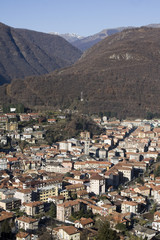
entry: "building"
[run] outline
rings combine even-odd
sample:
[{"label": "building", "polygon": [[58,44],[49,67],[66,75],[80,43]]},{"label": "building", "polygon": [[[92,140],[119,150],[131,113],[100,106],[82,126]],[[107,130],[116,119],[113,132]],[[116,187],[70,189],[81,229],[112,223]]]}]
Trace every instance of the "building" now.
[{"label": "building", "polygon": [[91,192],[97,195],[99,195],[103,193],[105,193],[105,178],[97,174],[93,174],[90,179],[90,184],[87,188],[87,191],[91,193]]},{"label": "building", "polygon": [[160,220],[155,220],[157,221],[153,221],[152,224],[152,229],[157,230],[155,231],[160,231]]},{"label": "building", "polygon": [[6,170],[7,168],[7,159],[5,158],[1,158],[0,161],[0,170]]},{"label": "building", "polygon": [[44,211],[44,203],[39,201],[35,201],[35,202],[26,203],[25,206],[25,211],[27,215],[31,216],[35,216],[37,214],[43,213]]},{"label": "building", "polygon": [[89,154],[90,140],[83,140],[84,142],[84,154],[89,155]]},{"label": "building", "polygon": [[154,221],[160,220],[160,212],[158,211],[157,210],[154,214]]},{"label": "building", "polygon": [[93,227],[94,222],[93,219],[89,218],[82,218],[80,219],[75,221],[75,227],[78,228],[88,228]]},{"label": "building", "polygon": [[136,236],[141,237],[142,237],[142,239],[148,238],[147,239],[149,240],[153,239],[156,234],[156,231],[139,225],[136,225],[133,230],[136,235]]},{"label": "building", "polygon": [[72,185],[68,185],[65,187],[66,189],[69,193],[69,195],[71,195],[72,197],[72,195],[77,193],[77,191],[80,191],[85,190],[85,185],[81,184],[70,184]]},{"label": "building", "polygon": [[13,219],[14,215],[12,212],[7,212],[3,211],[1,212],[0,213],[0,236],[1,238],[2,226],[3,222],[4,224],[4,220],[6,222],[11,226],[12,225],[13,227],[14,223],[14,217]]},{"label": "building", "polygon": [[66,201],[67,200],[70,199],[69,193],[68,190],[65,189],[60,191],[60,195],[64,197]]},{"label": "building", "polygon": [[22,190],[17,190],[14,196],[17,198],[21,199],[21,200],[22,205],[25,201],[25,203],[31,202],[32,198],[32,190],[30,189],[20,189]]},{"label": "building", "polygon": [[125,167],[121,166],[123,167],[118,167],[117,171],[118,169],[118,171],[123,173],[123,181],[131,181],[133,176],[133,167],[129,168],[130,167]]},{"label": "building", "polygon": [[58,204],[62,204],[63,203],[65,199],[64,196],[60,195],[58,196],[53,196],[48,198],[48,202],[52,202],[57,205]]},{"label": "building", "polygon": [[137,187],[133,190],[136,192],[144,196],[149,197],[150,196],[150,192],[151,192],[150,188],[149,188],[145,186],[139,186],[141,187]]},{"label": "building", "polygon": [[19,231],[16,235],[16,240],[31,240],[31,237],[29,233],[20,231],[20,233]]},{"label": "building", "polygon": [[5,210],[12,210],[20,207],[21,205],[21,200],[16,198],[9,198],[7,199],[1,200],[0,203],[0,207],[4,209]]},{"label": "building", "polygon": [[67,201],[62,204],[57,204],[57,218],[59,221],[63,221],[64,223],[65,219],[68,219],[72,214],[72,213],[80,211],[80,201],[76,200],[69,200],[71,201]]},{"label": "building", "polygon": [[57,236],[59,240],[65,240],[63,239],[70,240],[80,240],[80,231],[76,228],[73,226],[63,226],[55,228],[53,230],[54,235],[56,235]]},{"label": "building", "polygon": [[[4,189],[0,189],[0,199],[2,200],[12,198],[14,197],[15,191],[13,190]],[[4,175],[6,175],[5,172]]]},{"label": "building", "polygon": [[79,190],[81,191],[77,191],[77,198],[89,198],[89,195],[87,191],[85,190]]},{"label": "building", "polygon": [[18,129],[18,123],[16,122],[9,122],[11,123],[7,122],[6,123],[6,131],[17,131]]},{"label": "building", "polygon": [[24,216],[17,218],[16,222],[18,230],[19,229],[24,229],[26,231],[34,231],[38,229],[38,220],[36,219]]},{"label": "building", "polygon": [[48,197],[54,196],[58,196],[58,188],[57,186],[49,185],[51,186],[47,186],[40,188],[38,188],[37,193],[38,191],[39,200],[43,202],[48,202]]},{"label": "building", "polygon": [[131,201],[124,201],[123,203],[122,201],[121,208],[122,213],[126,213],[131,212],[129,213],[137,214],[139,211],[139,207],[138,203]]}]

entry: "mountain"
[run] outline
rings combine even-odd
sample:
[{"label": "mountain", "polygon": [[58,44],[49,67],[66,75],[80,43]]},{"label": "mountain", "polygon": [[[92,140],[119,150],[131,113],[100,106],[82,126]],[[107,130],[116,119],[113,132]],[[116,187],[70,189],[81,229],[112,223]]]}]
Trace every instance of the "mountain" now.
[{"label": "mountain", "polygon": [[60,36],[67,40],[67,41],[71,43],[77,41],[75,40],[79,40],[85,38],[81,36],[74,33],[67,33],[63,34],[55,33],[49,33],[52,34],[59,35]]},{"label": "mountain", "polygon": [[60,68],[69,66],[73,64],[81,55],[81,51],[74,47],[60,36],[52,35],[34,31],[22,29],[16,29],[0,23],[0,54],[1,52],[0,61],[0,85],[9,82],[15,78],[23,78],[27,76],[46,74]]},{"label": "mountain", "polygon": [[148,112],[156,113],[160,113],[160,51],[160,28],[149,28],[143,27],[141,28],[127,29],[119,33],[109,36],[85,52],[79,60],[73,66],[63,69],[57,70],[50,74],[38,77],[28,77],[22,80],[15,79],[11,84],[0,87],[0,102],[21,102],[28,106],[39,106],[76,109],[85,113],[114,112],[119,117],[145,117]]},{"label": "mountain", "polygon": [[133,28],[131,27],[119,27],[121,28],[105,29],[100,32],[95,34],[81,39],[77,39],[77,40],[71,42],[73,46],[77,47],[79,49],[84,52],[85,51],[90,48],[94,45],[102,40],[107,37],[116,33],[123,31],[123,30],[129,28]]},{"label": "mountain", "polygon": [[154,28],[160,28],[160,24],[148,24],[150,25],[146,25],[145,27]]},{"label": "mountain", "polygon": [[[71,36],[68,34],[61,34],[60,36],[64,37],[67,41],[68,41],[74,46],[79,49],[83,52],[90,48],[94,45],[99,42],[105,38],[109,36],[120,32],[124,30],[125,29],[130,29],[134,27],[130,26],[128,27],[121,27],[117,28],[105,29],[101,31],[100,32],[93,35],[86,37],[82,37],[72,38],[68,37]],[[144,27],[153,28],[160,28],[160,24],[149,24]],[[70,35],[72,36],[72,34]]]}]

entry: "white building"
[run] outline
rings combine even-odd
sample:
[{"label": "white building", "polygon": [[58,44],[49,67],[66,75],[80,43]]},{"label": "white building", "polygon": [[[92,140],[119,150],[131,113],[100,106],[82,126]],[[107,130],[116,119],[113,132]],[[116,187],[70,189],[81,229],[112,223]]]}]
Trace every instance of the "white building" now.
[{"label": "white building", "polygon": [[105,193],[105,178],[97,174],[93,175],[92,175],[90,179],[90,184],[87,188],[87,192],[92,192],[97,195],[99,195],[103,193]]},{"label": "white building", "polygon": [[135,214],[139,212],[139,207],[138,203],[131,201],[124,201],[123,203],[122,201],[121,208],[122,213],[129,213],[127,212],[134,213]]},{"label": "white building", "polygon": [[0,159],[0,170],[4,170],[7,169],[7,159],[3,158],[5,159]]},{"label": "white building", "polygon": [[38,220],[36,219],[24,216],[17,218],[16,222],[18,230],[19,229],[24,229],[25,231],[36,230],[38,229]]},{"label": "white building", "polygon": [[21,199],[21,203],[27,202],[25,203],[31,202],[32,194],[32,190],[30,189],[20,189],[22,190],[17,190],[14,196],[17,198]]}]

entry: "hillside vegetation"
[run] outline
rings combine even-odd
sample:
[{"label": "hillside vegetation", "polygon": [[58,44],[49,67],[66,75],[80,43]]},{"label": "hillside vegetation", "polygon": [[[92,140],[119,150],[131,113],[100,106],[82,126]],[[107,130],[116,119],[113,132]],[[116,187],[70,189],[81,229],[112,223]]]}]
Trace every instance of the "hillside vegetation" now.
[{"label": "hillside vegetation", "polygon": [[58,36],[39,32],[29,30],[13,28],[0,23],[0,51],[1,55],[0,60],[0,85],[11,81],[16,78],[23,78],[27,76],[40,75],[48,73],[60,68],[72,65],[76,61],[81,57],[81,51],[74,47],[64,39]]},{"label": "hillside vegetation", "polygon": [[[21,102],[29,106],[48,106],[60,108],[68,108],[77,109],[82,112],[88,113],[111,112],[116,113],[118,117],[145,117],[149,112],[155,114],[160,113],[160,62],[160,29],[156,28],[138,28],[126,30],[108,37],[100,42],[84,53],[80,59],[73,66],[63,69],[54,71],[54,73],[38,77],[29,77],[23,80],[22,79],[13,81],[10,85],[1,87],[0,90],[0,101]],[[83,94],[83,99],[80,98]]]}]

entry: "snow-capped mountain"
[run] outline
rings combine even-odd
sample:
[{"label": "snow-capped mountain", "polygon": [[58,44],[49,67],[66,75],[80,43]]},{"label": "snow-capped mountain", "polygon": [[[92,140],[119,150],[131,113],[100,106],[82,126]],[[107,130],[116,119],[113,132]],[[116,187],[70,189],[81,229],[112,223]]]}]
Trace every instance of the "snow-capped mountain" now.
[{"label": "snow-capped mountain", "polygon": [[84,38],[84,37],[81,36],[77,34],[73,33],[69,33],[61,34],[57,32],[52,32],[54,33],[49,33],[52,34],[59,35],[60,36],[67,40],[67,41],[71,43],[77,41],[75,40],[80,40]]}]

